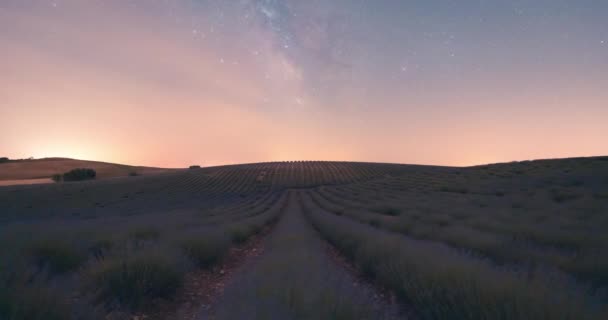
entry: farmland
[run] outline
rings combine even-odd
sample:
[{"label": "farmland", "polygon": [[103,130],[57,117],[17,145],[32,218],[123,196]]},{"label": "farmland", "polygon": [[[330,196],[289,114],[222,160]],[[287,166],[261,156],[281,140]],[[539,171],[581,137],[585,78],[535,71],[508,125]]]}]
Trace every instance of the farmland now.
[{"label": "farmland", "polygon": [[22,159],[18,160],[11,160],[3,158],[7,160],[0,161],[0,186],[27,184],[33,184],[52,183],[51,176],[58,174],[63,174],[70,170],[77,168],[89,168],[95,170],[98,177],[102,179],[119,177],[123,177],[131,175],[142,175],[155,174],[170,171],[170,169],[123,165],[111,163],[63,158]]},{"label": "farmland", "polygon": [[261,163],[174,170],[147,175],[82,182],[0,187],[0,319],[225,319],[607,319],[608,311],[608,157],[517,162],[463,168],[396,164],[314,161]]}]

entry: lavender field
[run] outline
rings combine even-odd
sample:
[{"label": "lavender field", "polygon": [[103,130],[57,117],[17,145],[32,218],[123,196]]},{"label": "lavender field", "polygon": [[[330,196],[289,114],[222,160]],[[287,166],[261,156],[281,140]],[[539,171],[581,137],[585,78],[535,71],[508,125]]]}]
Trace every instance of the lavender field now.
[{"label": "lavender field", "polygon": [[471,167],[452,167],[350,162],[274,162],[175,170],[162,173],[92,181],[0,187],[0,319],[456,319],[607,319],[608,311],[608,157],[517,162]]}]

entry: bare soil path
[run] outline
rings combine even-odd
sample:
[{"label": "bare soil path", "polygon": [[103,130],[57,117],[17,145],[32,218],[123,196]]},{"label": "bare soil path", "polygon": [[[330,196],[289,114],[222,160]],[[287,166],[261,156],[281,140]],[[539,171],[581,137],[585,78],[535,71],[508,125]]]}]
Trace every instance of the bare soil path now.
[{"label": "bare soil path", "polygon": [[174,301],[164,302],[158,302],[153,308],[154,312],[135,314],[129,317],[133,320],[192,320],[197,319],[198,315],[208,309],[218,301],[216,300],[223,295],[226,284],[231,282],[234,277],[243,272],[245,272],[264,251],[264,247],[265,237],[272,232],[274,226],[267,226],[263,231],[258,234],[253,236],[244,243],[240,245],[232,247],[227,255],[220,264],[209,270],[205,270],[201,269],[186,275],[184,281],[184,285]]},{"label": "bare soil path", "polygon": [[262,255],[244,268],[238,274],[227,281],[222,294],[211,307],[200,308],[196,320],[214,319],[406,319],[406,315],[388,294],[379,290],[360,277],[357,273],[340,255],[324,242],[305,219],[297,192],[292,190],[289,196],[289,202],[282,218],[264,245],[265,249]]}]

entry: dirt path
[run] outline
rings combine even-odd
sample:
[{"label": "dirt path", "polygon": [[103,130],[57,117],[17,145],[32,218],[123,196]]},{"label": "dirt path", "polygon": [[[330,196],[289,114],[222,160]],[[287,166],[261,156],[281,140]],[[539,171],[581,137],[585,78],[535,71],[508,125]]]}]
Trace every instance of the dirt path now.
[{"label": "dirt path", "polygon": [[232,278],[245,271],[264,251],[264,236],[271,232],[272,227],[268,227],[263,233],[255,236],[244,244],[235,248],[232,248],[228,256],[222,264],[210,271],[200,271],[189,276],[185,280],[186,285],[184,289],[186,299],[174,315],[165,319],[195,320],[201,311],[209,308],[216,303],[218,298],[222,296],[224,292],[225,285],[230,282]]},{"label": "dirt path", "polygon": [[290,191],[288,204],[285,213],[274,231],[266,241],[264,253],[251,264],[247,266],[246,272],[241,272],[227,282],[224,293],[211,308],[200,309],[196,319],[343,319],[401,319],[406,318],[396,304],[389,301],[384,294],[360,279],[356,274],[319,236],[305,220],[297,191]]},{"label": "dirt path", "polygon": [[224,259],[222,263],[210,270],[198,270],[186,275],[184,281],[184,286],[178,294],[174,301],[159,301],[154,307],[155,311],[151,313],[146,313],[134,314],[128,318],[135,320],[192,320],[197,319],[198,315],[217,303],[217,299],[223,295],[225,286],[235,277],[249,268],[256,262],[254,262],[264,251],[264,244],[266,236],[272,232],[274,226],[268,226],[260,233],[253,236],[243,244],[233,247]]}]

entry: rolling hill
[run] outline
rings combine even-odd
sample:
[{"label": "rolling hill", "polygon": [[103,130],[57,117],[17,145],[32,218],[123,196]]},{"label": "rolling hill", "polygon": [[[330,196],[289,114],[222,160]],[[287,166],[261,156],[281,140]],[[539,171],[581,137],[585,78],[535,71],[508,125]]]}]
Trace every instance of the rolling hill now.
[{"label": "rolling hill", "polygon": [[169,169],[148,167],[134,166],[94,161],[81,160],[65,158],[41,158],[43,159],[23,160],[16,160],[0,163],[0,181],[13,180],[46,179],[51,177],[55,174],[62,174],[76,168],[90,168],[96,170],[99,179],[126,176],[132,173],[143,175],[165,172]]}]

